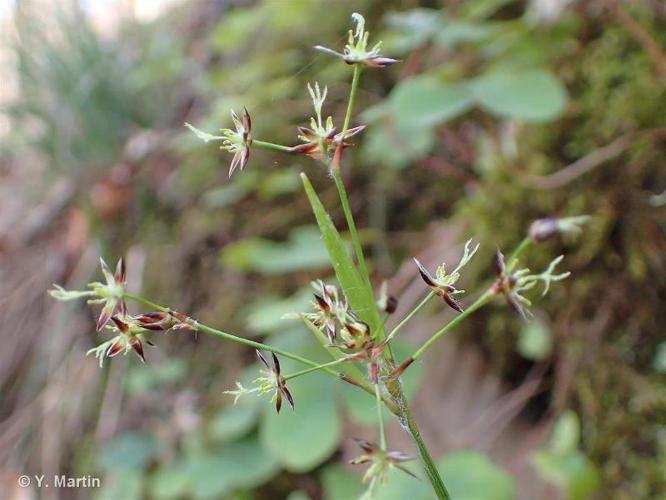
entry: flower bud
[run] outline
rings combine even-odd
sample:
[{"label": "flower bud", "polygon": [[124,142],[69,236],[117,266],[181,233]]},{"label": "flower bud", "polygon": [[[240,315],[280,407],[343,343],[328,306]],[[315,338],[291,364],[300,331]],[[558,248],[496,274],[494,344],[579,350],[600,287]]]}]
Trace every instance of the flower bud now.
[{"label": "flower bud", "polygon": [[576,234],[582,232],[581,225],[589,221],[589,216],[577,216],[559,219],[560,218],[550,217],[537,220],[532,223],[529,229],[529,235],[532,240],[538,243],[548,240],[558,234]]}]

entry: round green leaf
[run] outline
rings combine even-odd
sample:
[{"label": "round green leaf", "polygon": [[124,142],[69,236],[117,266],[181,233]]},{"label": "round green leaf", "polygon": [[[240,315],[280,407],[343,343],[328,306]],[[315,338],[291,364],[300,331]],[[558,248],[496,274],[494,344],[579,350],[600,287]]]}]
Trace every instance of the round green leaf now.
[{"label": "round green leaf", "polygon": [[311,500],[311,498],[305,491],[301,490],[297,490],[292,492],[287,496],[286,500]]},{"label": "round green leaf", "polygon": [[402,169],[426,155],[433,147],[436,141],[435,127],[420,125],[418,127],[409,125],[400,127],[389,119],[374,126],[368,131],[363,142],[362,151],[366,161],[375,163],[398,170]]},{"label": "round green leaf", "polygon": [[241,437],[247,434],[255,425],[258,419],[259,413],[259,406],[256,404],[249,404],[241,401],[239,404],[228,407],[217,414],[212,420],[210,424],[210,434],[213,439],[221,441],[227,441]]},{"label": "round green leaf", "polygon": [[157,443],[153,436],[147,433],[141,432],[130,432],[115,438],[103,447],[99,460],[99,464],[100,468],[106,471],[110,471],[130,469],[136,470],[141,469],[151,460],[155,453],[157,448]]},{"label": "round green leaf", "polygon": [[142,471],[128,469],[121,472],[115,472],[104,477],[102,481],[102,487],[94,496],[95,500],[116,500],[121,498],[125,500],[138,500],[142,498],[143,478]]},{"label": "round green leaf", "polygon": [[562,453],[553,452],[548,450],[541,450],[532,456],[532,462],[541,475],[549,481],[565,490],[569,499],[574,500],[584,500],[590,498],[600,485],[600,479],[599,472],[588,458],[578,450]]},{"label": "round green leaf", "polygon": [[471,90],[481,106],[497,116],[538,122],[551,120],[559,116],[565,109],[567,98],[566,91],[562,83],[551,73],[541,69],[519,70],[502,69],[489,72],[474,80],[470,85]]},{"label": "round green leaf", "polygon": [[576,450],[578,446],[580,438],[580,422],[576,413],[571,410],[565,410],[558,418],[552,432],[550,439],[549,446],[551,450],[557,453],[565,453]]},{"label": "round green leaf", "polygon": [[324,500],[342,500],[355,499],[360,497],[365,489],[360,477],[353,472],[339,465],[330,465],[322,471],[321,478],[324,495]]},{"label": "round green leaf", "polygon": [[434,492],[430,484],[425,478],[425,476],[418,464],[414,462],[407,465],[408,470],[409,469],[422,479],[420,480],[410,476],[402,471],[395,469],[391,470],[385,482],[378,486],[370,498],[373,500],[403,500],[407,499],[414,500],[432,500],[435,496]]},{"label": "round green leaf", "polygon": [[160,468],[153,474],[150,480],[150,488],[151,496],[158,500],[167,500],[183,498],[186,494],[189,487],[189,478],[183,469],[176,467]]},{"label": "round green leaf", "polygon": [[437,461],[437,468],[452,498],[458,499],[509,500],[515,499],[515,487],[513,479],[509,475],[496,465],[484,454],[474,451],[464,451],[446,455]]},{"label": "round green leaf", "polygon": [[[332,395],[331,380],[325,375],[317,373],[289,382],[288,386],[295,400],[296,408],[292,412],[284,401],[281,413],[277,414],[272,406],[267,407],[262,417],[260,429],[260,439],[265,448],[287,469],[294,472],[305,472],[324,462],[337,449],[341,435],[341,424],[336,402]],[[283,368],[286,374],[290,371]]]},{"label": "round green leaf", "polygon": [[535,320],[524,323],[519,335],[517,348],[521,355],[528,359],[536,361],[542,360],[551,354],[553,346],[553,340],[551,331],[545,323],[536,319]]},{"label": "round green leaf", "polygon": [[216,498],[223,497],[236,489],[257,487],[267,481],[279,470],[279,466],[275,459],[261,447],[256,437],[252,437],[242,441],[230,443],[220,448],[189,456],[185,468],[187,474],[190,479],[191,491],[196,498]]},{"label": "round green leaf", "polygon": [[392,91],[389,99],[398,127],[406,129],[414,127],[432,126],[446,121],[456,117],[468,110],[473,105],[473,97],[466,86],[450,84],[438,81],[430,77],[417,77],[402,81]]}]

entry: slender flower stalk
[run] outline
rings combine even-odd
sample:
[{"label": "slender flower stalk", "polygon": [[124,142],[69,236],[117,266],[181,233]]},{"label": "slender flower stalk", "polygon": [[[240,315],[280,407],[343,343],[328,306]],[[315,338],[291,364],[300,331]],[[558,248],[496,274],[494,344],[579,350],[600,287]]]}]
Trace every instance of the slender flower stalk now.
[{"label": "slender flower stalk", "polygon": [[[366,381],[360,378],[351,378],[346,374],[332,370],[329,366],[322,366],[318,363],[293,353],[272,346],[234,335],[201,323],[189,317],[186,322],[196,331],[223,338],[255,349],[262,350],[274,353],[310,366],[315,370],[321,370],[337,378],[357,386],[369,394],[375,396],[374,387]],[[128,300],[134,301],[154,310],[168,313],[171,309],[155,303],[141,296],[127,293],[123,296]],[[394,413],[398,413],[395,405],[389,400],[385,400],[388,409]]]},{"label": "slender flower stalk", "polygon": [[253,147],[266,150],[280,152],[285,153],[289,153],[291,149],[289,146],[286,146],[269,142],[253,139],[252,144]]},{"label": "slender flower stalk", "polygon": [[422,301],[400,321],[391,331],[388,335],[387,338],[389,341],[394,338],[397,333],[414,317],[433,299],[436,295],[434,291],[430,291]]},{"label": "slender flower stalk", "polygon": [[[345,186],[340,173],[339,154],[337,165],[334,161],[331,166],[331,170],[335,184],[337,189],[345,217],[350,233],[354,250],[359,266],[360,272],[369,291],[372,292],[372,286],[370,281],[369,274],[361,242],[351,208]],[[355,64],[354,68],[352,82],[342,132],[343,136],[349,126],[360,80],[361,67]],[[338,147],[341,155],[340,145]]]},{"label": "slender flower stalk", "polygon": [[418,360],[429,348],[443,336],[449,333],[462,323],[476,311],[488,303],[492,298],[495,295],[489,291],[486,291],[474,302],[460,314],[456,316],[442,328],[430,337],[420,348],[416,350],[412,356],[413,360]]},{"label": "slender flower stalk", "polygon": [[286,381],[303,376],[304,375],[311,373],[315,371],[320,370],[334,366],[338,365],[346,361],[344,358],[339,358],[326,363],[315,366],[296,372],[289,374],[284,377]]},{"label": "slender flower stalk", "polygon": [[354,67],[352,80],[350,94],[347,107],[342,129],[343,135],[348,129],[350,124],[356,97],[359,85],[362,68],[358,65],[355,65]]},{"label": "slender flower stalk", "polygon": [[381,449],[385,451],[387,447],[386,442],[386,438],[384,425],[383,412],[383,405],[380,386],[379,384],[375,384],[376,405],[377,409],[378,424],[379,428],[380,444]]},{"label": "slender flower stalk", "polygon": [[399,404],[401,411],[400,417],[402,425],[407,428],[416,445],[425,471],[429,481],[438,499],[439,500],[450,500],[450,496],[431,455],[426,445],[421,436],[419,428],[403,393],[400,396],[402,400]]},{"label": "slender flower stalk", "polygon": [[[188,317],[187,323],[196,331],[220,337],[255,349],[268,351],[319,369],[319,364],[306,358],[290,352],[258,342],[231,334],[226,332],[206,325]],[[142,304],[152,309],[164,312],[170,312],[169,308],[157,304],[148,300],[141,296],[126,293],[125,298]],[[334,376],[339,377],[338,373],[326,367],[322,368],[322,370]],[[371,394],[375,392],[370,388]]]}]

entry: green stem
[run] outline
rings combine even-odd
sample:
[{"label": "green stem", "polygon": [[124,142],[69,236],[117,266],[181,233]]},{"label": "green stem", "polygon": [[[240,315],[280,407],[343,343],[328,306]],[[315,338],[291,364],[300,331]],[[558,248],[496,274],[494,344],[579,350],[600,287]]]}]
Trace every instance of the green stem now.
[{"label": "green stem", "polygon": [[411,411],[404,398],[404,393],[402,396],[403,400],[402,404],[397,404],[401,409],[401,421],[409,430],[409,432],[414,440],[417,448],[428,479],[432,486],[436,495],[439,500],[450,500],[450,496],[427,448],[420,434],[418,427]]},{"label": "green stem", "polygon": [[252,140],[252,147],[257,147],[257,148],[269,150],[281,152],[291,152],[291,148],[288,146],[281,145],[273,143],[257,140]]},{"label": "green stem", "polygon": [[[350,231],[350,235],[361,273],[366,286],[371,293],[373,293],[368,270],[363,251],[360,239],[350,205],[348,195],[339,168],[333,168],[332,173],[342,206],[346,221]],[[359,85],[361,70],[360,65],[356,64],[354,70],[345,118],[341,132],[343,138],[345,133],[348,130]]]},{"label": "green stem", "polygon": [[305,375],[310,373],[314,371],[320,370],[345,362],[345,358],[340,358],[332,361],[305,369],[285,376],[285,381]]},{"label": "green stem", "polygon": [[507,266],[506,272],[510,273],[514,268],[517,265],[518,259],[531,245],[534,241],[529,237],[525,237],[511,254],[506,262]]},{"label": "green stem", "polygon": [[[320,364],[298,355],[290,352],[228,333],[208,326],[192,319],[187,322],[198,331],[213,335],[253,348],[275,353],[311,366],[321,369],[334,376],[339,378],[341,374],[329,368],[321,368]],[[170,309],[152,302],[140,296],[125,293],[125,298],[142,304],[152,309],[164,312],[170,312]],[[370,393],[374,394],[373,390],[369,388]]]},{"label": "green stem", "polygon": [[[421,437],[416,423],[413,418],[400,384],[396,380],[398,388],[397,395],[400,403],[398,405],[400,417],[406,424],[419,449],[420,455],[430,481],[439,500],[446,500],[450,498],[428,451]],[[372,295],[373,291],[359,236],[350,206],[348,196],[340,173],[339,164],[331,169],[339,195],[352,240],[354,249],[365,286]],[[354,66],[354,71],[348,104],[342,131],[342,138],[349,126],[360,79],[361,68],[358,64]],[[378,403],[378,412],[382,445],[382,449],[386,446],[381,411],[381,407]],[[375,385],[375,399],[382,400],[378,385]],[[391,360],[392,358],[390,343],[384,354]],[[380,341],[384,335],[383,327],[375,334]]]},{"label": "green stem", "polygon": [[375,392],[378,421],[380,438],[380,445],[381,449],[385,451],[387,447],[386,444],[386,439],[384,426],[383,411],[382,399],[379,384],[378,382],[375,386]]},{"label": "green stem", "polygon": [[351,209],[347,193],[339,169],[332,169],[333,177],[338,191],[346,221],[349,228],[353,246],[359,265],[360,270],[366,286],[372,291],[372,287],[370,282],[368,269],[366,263],[361,243]]},{"label": "green stem", "polygon": [[486,290],[476,301],[437,332],[424,343],[412,356],[416,360],[433,344],[443,336],[448,333],[479,309],[489,302],[495,294],[490,290]]},{"label": "green stem", "polygon": [[350,93],[348,104],[344,121],[342,130],[342,134],[343,138],[345,133],[349,127],[353,110],[353,108],[357,92],[360,79],[361,69],[360,64],[355,64],[354,69]]},{"label": "green stem", "polygon": [[426,297],[406,316],[401,320],[399,324],[395,326],[389,334],[387,338],[392,339],[403,326],[409,321],[431,300],[435,297],[435,293],[431,290]]}]

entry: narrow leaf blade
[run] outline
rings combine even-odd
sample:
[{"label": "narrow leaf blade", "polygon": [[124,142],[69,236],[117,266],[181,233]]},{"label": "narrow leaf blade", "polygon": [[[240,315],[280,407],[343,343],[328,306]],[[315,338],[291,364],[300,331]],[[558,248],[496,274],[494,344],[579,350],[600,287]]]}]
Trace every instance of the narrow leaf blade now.
[{"label": "narrow leaf blade", "polygon": [[371,331],[376,332],[378,327],[375,311],[374,298],[365,285],[348,252],[345,244],[306,175],[302,172],[301,176],[305,190],[311,205],[338,280],[345,294],[350,305],[356,314],[371,327]]}]

